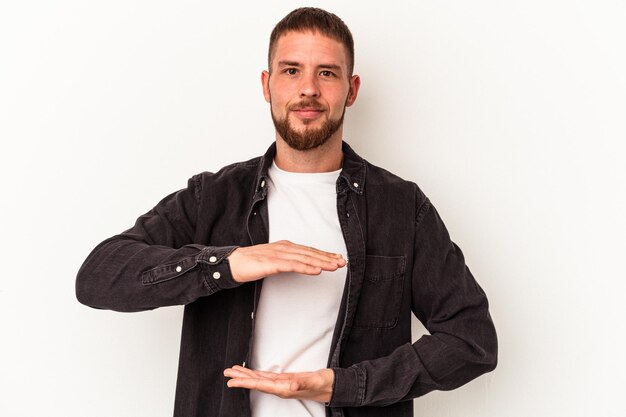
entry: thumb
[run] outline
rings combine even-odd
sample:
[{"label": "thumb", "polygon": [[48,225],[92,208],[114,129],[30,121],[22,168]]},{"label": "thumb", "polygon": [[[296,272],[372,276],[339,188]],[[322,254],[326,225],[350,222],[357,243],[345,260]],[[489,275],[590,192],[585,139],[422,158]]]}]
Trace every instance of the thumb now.
[{"label": "thumb", "polygon": [[307,389],[307,384],[304,380],[300,379],[296,380],[293,380],[290,385],[290,391],[293,392],[305,390]]}]

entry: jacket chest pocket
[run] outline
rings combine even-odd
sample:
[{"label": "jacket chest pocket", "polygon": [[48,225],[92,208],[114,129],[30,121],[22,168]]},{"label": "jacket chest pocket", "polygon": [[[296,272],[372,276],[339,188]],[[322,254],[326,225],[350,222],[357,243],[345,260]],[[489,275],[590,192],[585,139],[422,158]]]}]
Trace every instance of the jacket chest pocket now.
[{"label": "jacket chest pocket", "polygon": [[398,321],[403,289],[405,269],[405,256],[388,256],[366,255],[365,275],[360,294],[354,320],[354,327],[377,328],[393,328]]}]

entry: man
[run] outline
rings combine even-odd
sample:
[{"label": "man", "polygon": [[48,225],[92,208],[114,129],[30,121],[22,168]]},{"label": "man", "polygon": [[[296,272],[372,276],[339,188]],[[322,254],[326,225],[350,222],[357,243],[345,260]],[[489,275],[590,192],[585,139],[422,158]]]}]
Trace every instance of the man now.
[{"label": "man", "polygon": [[[185,305],[175,409],[175,416],[410,416],[413,412],[411,399],[436,389],[451,390],[496,367],[497,342],[485,295],[468,270],[461,251],[451,240],[434,207],[417,186],[361,159],[341,138],[345,108],[355,103],[361,79],[353,74],[354,50],[351,32],[337,16],[316,8],[296,9],[277,24],[270,38],[268,70],[262,73],[263,93],[270,105],[277,138],[263,157],[227,166],[215,174],[205,173],[190,178],[187,188],[165,197],[154,209],[139,218],[134,227],[101,243],[87,258],[77,277],[77,297],[83,304],[122,311],[137,311],[172,305]],[[411,345],[410,318],[412,311],[430,332]]]}]

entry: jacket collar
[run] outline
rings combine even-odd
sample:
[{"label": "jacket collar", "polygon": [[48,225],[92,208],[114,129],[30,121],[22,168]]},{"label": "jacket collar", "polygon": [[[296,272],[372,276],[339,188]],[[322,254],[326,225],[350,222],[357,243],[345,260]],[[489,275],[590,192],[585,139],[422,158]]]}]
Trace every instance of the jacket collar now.
[{"label": "jacket collar", "polygon": [[344,141],[342,144],[342,149],[344,157],[342,170],[340,174],[340,178],[343,178],[349,189],[360,195],[364,193],[365,187],[367,165],[366,161],[362,158]]},{"label": "jacket collar", "polygon": [[[367,166],[366,161],[359,156],[344,140],[342,143],[343,160],[343,164],[337,185],[337,191],[343,191],[346,187],[360,195],[364,193]],[[268,149],[265,154],[261,157],[256,176],[256,194],[261,192],[263,197],[265,197],[268,174],[268,170],[271,165],[276,153],[276,144],[274,141]]]}]

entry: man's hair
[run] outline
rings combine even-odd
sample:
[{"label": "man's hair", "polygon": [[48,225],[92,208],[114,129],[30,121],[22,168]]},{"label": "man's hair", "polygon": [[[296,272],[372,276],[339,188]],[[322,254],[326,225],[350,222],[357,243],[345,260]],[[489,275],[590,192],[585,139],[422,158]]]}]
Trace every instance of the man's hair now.
[{"label": "man's hair", "polygon": [[354,44],[352,35],[346,24],[336,15],[319,8],[307,7],[303,7],[294,10],[284,17],[274,28],[270,36],[270,40],[268,54],[268,71],[272,71],[272,62],[276,47],[276,43],[280,37],[290,31],[301,32],[311,31],[320,33],[341,43],[345,46],[348,56],[348,76],[352,75],[354,67]]}]

